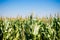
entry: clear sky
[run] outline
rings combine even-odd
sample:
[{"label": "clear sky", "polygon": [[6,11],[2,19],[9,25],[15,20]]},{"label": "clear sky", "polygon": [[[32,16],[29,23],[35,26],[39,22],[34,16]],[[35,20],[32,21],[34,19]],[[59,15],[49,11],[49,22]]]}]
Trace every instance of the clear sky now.
[{"label": "clear sky", "polygon": [[15,17],[19,15],[20,16],[24,16],[22,17],[29,15],[33,12],[34,12],[35,16],[40,16],[38,17],[46,16],[50,16],[48,15],[52,14],[52,16],[56,13],[60,13],[60,0],[0,0],[0,16],[13,17],[11,16]]}]

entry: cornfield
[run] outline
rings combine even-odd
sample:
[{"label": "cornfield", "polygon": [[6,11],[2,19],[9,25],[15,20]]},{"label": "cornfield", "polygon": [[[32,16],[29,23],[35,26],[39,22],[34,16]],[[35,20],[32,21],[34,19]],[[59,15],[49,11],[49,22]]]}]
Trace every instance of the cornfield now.
[{"label": "cornfield", "polygon": [[33,18],[32,14],[31,16],[30,16],[27,18],[18,17],[16,18],[8,18],[6,17],[7,18],[0,17],[0,40],[60,40],[60,17],[56,17],[44,18]]}]

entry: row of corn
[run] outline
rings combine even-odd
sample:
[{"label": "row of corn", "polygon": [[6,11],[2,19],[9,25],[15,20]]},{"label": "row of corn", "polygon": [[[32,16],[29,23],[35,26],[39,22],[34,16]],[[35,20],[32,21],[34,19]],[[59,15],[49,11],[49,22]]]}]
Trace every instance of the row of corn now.
[{"label": "row of corn", "polygon": [[33,18],[32,15],[27,18],[18,17],[16,18],[2,18],[1,16],[0,21],[0,40],[60,40],[60,18],[59,17],[55,18],[57,17],[44,18]]}]

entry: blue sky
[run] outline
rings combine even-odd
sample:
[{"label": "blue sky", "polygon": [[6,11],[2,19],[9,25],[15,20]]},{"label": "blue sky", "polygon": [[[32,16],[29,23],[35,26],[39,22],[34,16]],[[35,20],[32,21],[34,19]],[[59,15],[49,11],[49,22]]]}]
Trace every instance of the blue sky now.
[{"label": "blue sky", "polygon": [[60,0],[0,0],[0,16],[13,17],[15,17],[19,15],[20,16],[24,16],[22,17],[29,15],[33,12],[34,12],[34,15],[37,16],[41,17],[46,16],[50,16],[48,15],[52,14],[52,16],[56,13],[60,13]]}]

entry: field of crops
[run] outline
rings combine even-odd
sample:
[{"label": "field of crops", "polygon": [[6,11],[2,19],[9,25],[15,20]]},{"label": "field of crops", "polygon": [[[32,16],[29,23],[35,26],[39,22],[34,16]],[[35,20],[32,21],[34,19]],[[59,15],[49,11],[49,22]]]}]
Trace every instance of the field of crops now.
[{"label": "field of crops", "polygon": [[0,21],[0,40],[60,40],[60,18],[58,17],[42,18],[37,18],[39,17],[33,18],[32,14],[31,16],[30,16],[27,18],[18,17],[16,18],[2,18],[1,16]]}]

